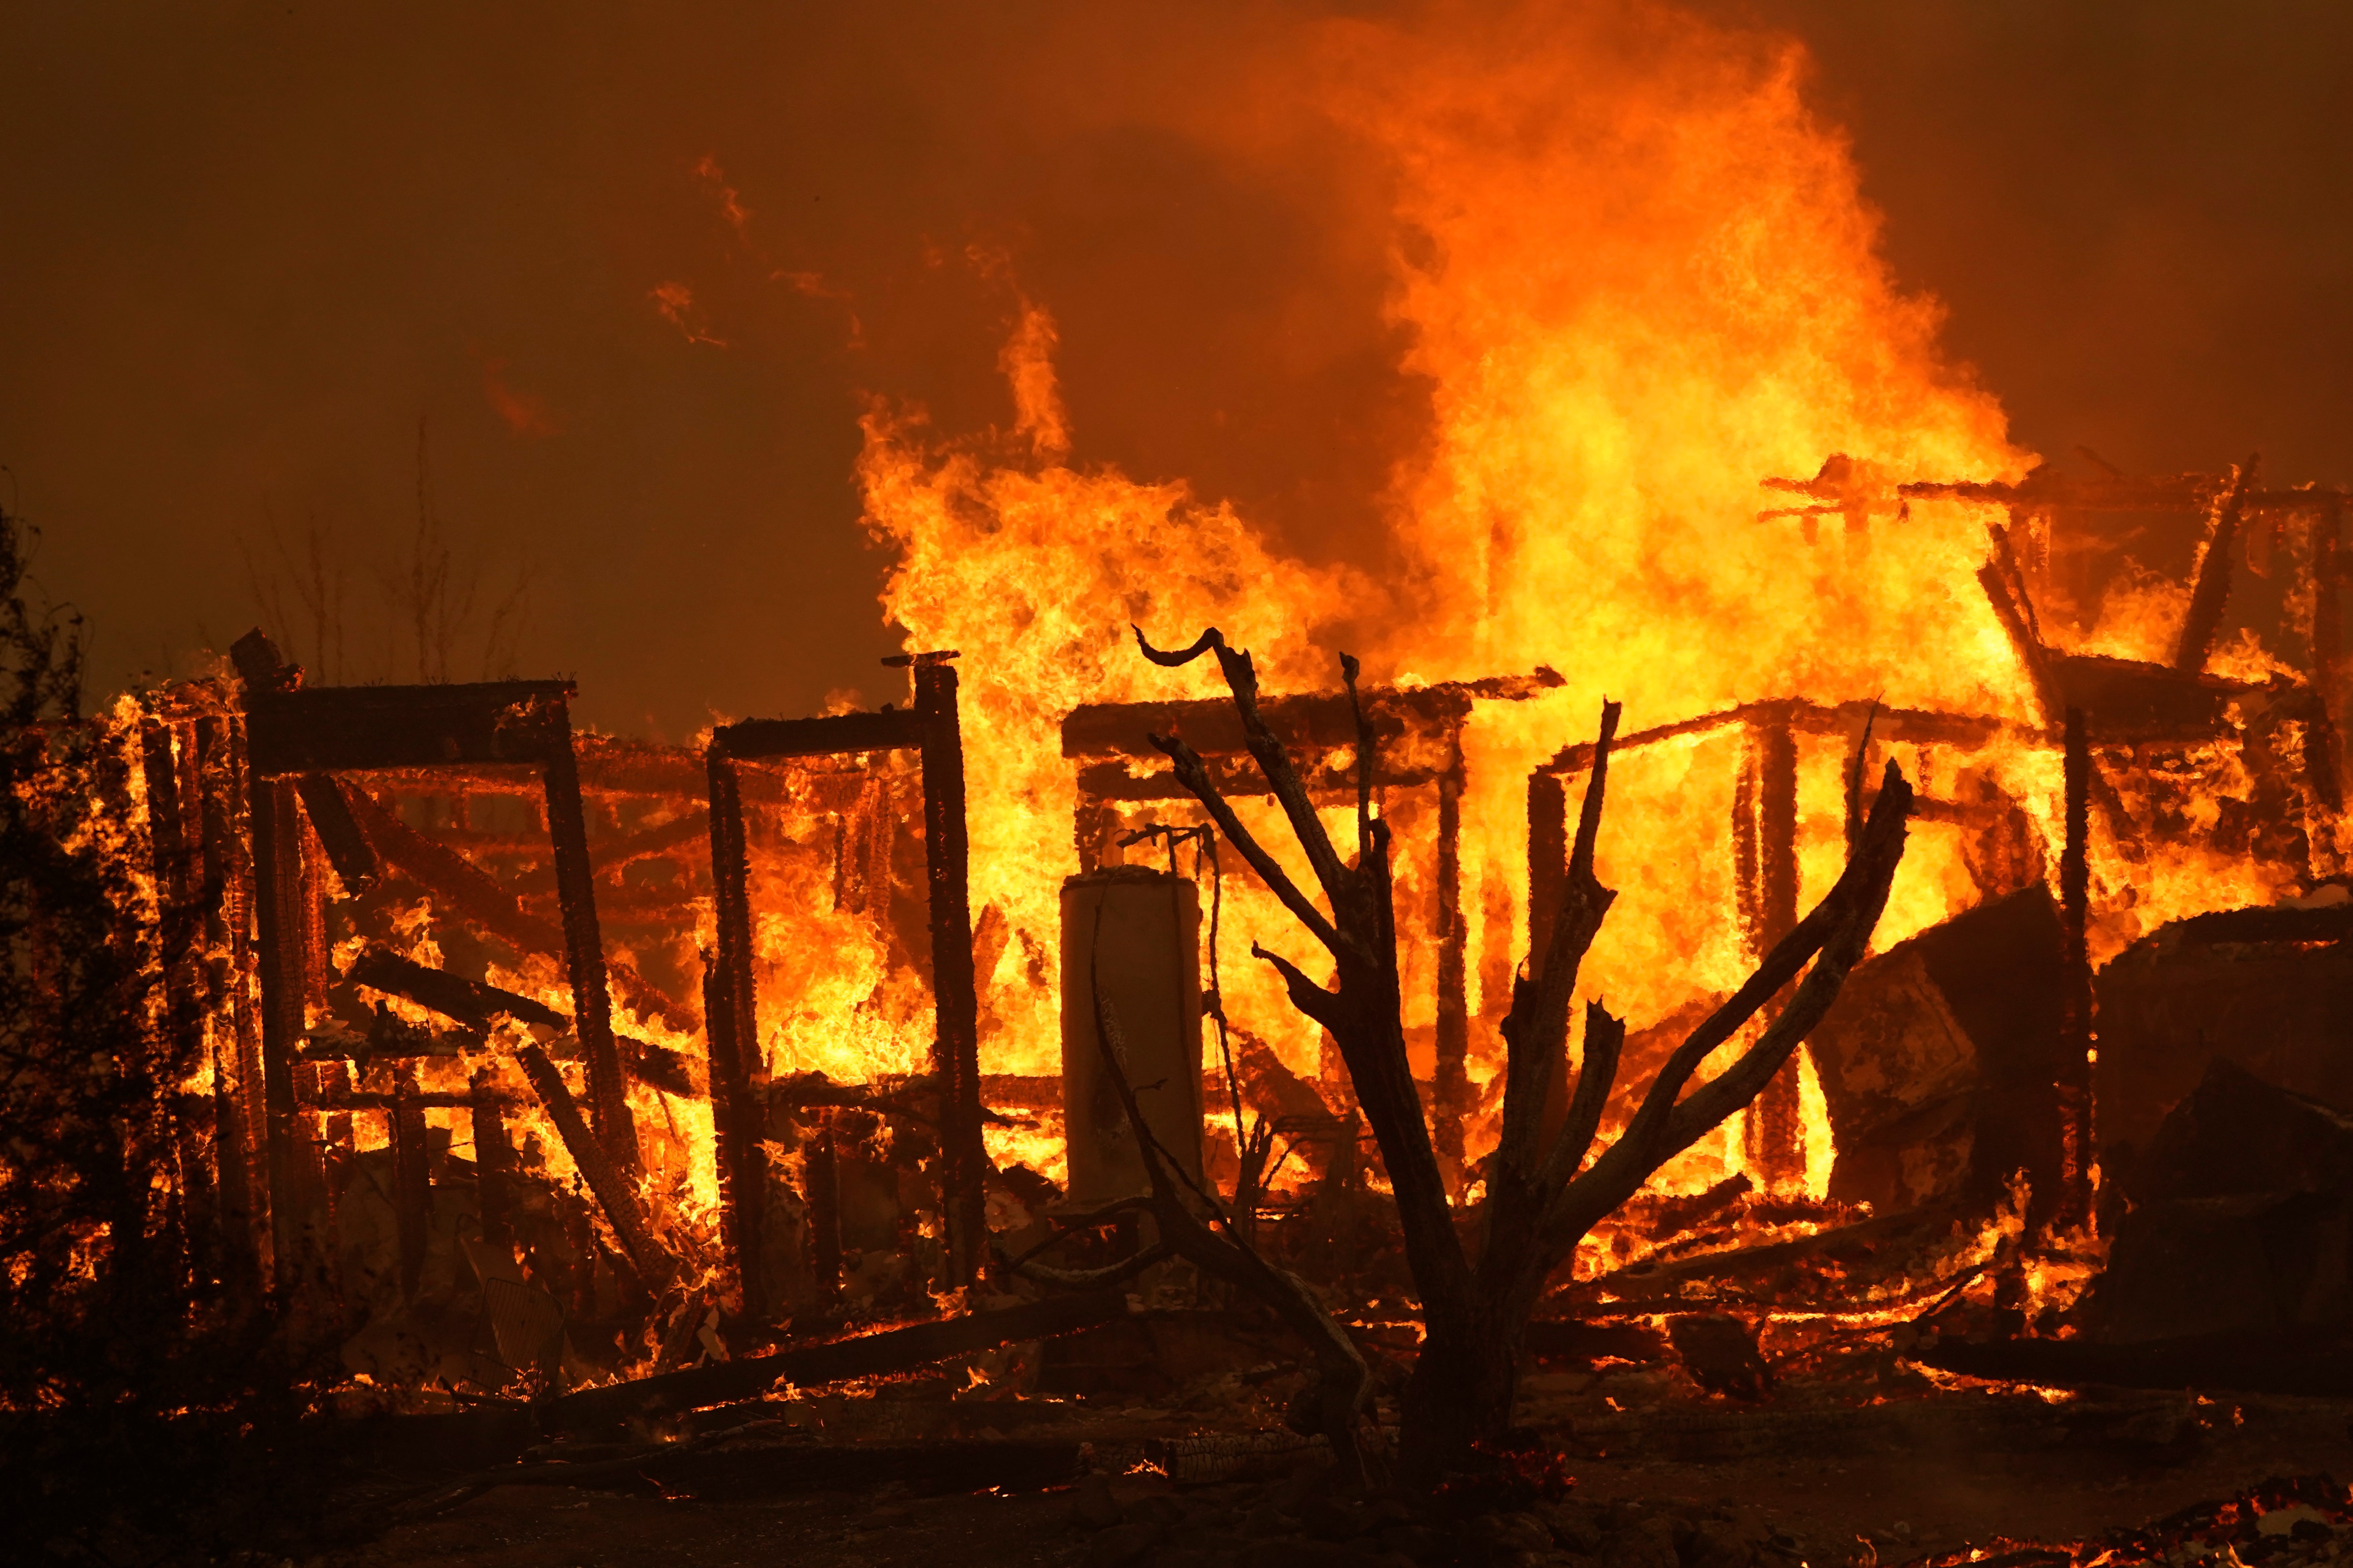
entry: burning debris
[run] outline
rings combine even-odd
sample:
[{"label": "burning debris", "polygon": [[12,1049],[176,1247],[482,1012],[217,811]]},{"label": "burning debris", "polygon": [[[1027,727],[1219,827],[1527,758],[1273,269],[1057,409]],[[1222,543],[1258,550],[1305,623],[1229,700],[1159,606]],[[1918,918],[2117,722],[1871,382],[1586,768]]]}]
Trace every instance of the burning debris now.
[{"label": "burning debris", "polygon": [[[236,1409],[269,1397],[322,1414],[459,1412],[553,1444],[533,1477],[590,1482],[617,1433],[680,1437],[613,1471],[714,1497],[821,1441],[1065,1424],[1158,1400],[1184,1407],[1151,1463],[1206,1486],[1312,1459],[1344,1500],[1398,1482],[1422,1498],[1517,1487],[1535,1432],[1588,1457],[1656,1447],[1677,1400],[1754,1413],[2020,1385],[2308,1392],[2344,1381],[2347,1095],[2332,1024],[2342,938],[2330,495],[2255,489],[2252,467],[2152,489],[1890,484],[1852,466],[1807,483],[1860,536],[1931,501],[2007,508],[1979,583],[2028,700],[2010,716],[1785,697],[1718,710],[1589,742],[1537,742],[1566,682],[1557,673],[1360,689],[1259,697],[1256,667],[1213,632],[1166,667],[1214,652],[1232,700],[1077,703],[1059,719],[1074,873],[1017,888],[1002,857],[1000,739],[967,753],[968,689],[949,653],[913,656],[908,706],[720,725],[694,750],[575,733],[567,682],[319,689],[254,633],[227,677],[165,687],[89,721],[58,706],[72,673],[29,632],[9,795],[22,858],[19,1058],[32,1073],[20,1122],[98,1163],[74,1179],[14,1176],[15,1289],[47,1289],[61,1333],[135,1317],[218,1352],[200,1401]],[[2034,605],[2050,590],[2051,519],[2152,498],[2209,510],[2192,626],[2171,665],[2054,649]],[[2207,674],[2230,552],[2282,518],[2303,530],[2309,668],[2252,680]],[[1613,948],[1601,866],[1643,889],[1643,815],[1681,835],[1712,813],[1713,858],[1681,862],[1686,908]],[[1059,1484],[1087,1467],[1062,1438],[934,1463],[990,1485]],[[102,1116],[68,1108],[54,1064],[112,1026]],[[48,1339],[23,1369],[18,1408],[102,1386]],[[2292,889],[2285,901],[2200,910],[2194,872],[2221,865],[2221,889]],[[1302,926],[1327,950],[1337,988],[1265,947]],[[1574,1000],[1637,963],[1639,1021]],[[481,1494],[470,1479],[379,1516],[417,1520]],[[1556,1542],[1617,1537],[1553,1519]],[[1509,792],[1480,771],[1519,758]]]}]

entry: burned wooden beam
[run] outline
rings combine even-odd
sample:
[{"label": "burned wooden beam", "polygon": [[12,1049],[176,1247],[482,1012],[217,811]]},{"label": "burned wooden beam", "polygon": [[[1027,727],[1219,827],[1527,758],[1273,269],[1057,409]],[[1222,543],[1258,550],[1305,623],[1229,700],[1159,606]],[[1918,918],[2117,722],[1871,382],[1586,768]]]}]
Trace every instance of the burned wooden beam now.
[{"label": "burned wooden beam", "polygon": [[430,1221],[429,1138],[415,1066],[405,1062],[396,1072],[390,1122],[390,1142],[393,1153],[393,1190],[400,1287],[404,1298],[413,1300],[420,1284],[429,1241]]},{"label": "burned wooden beam", "polygon": [[274,645],[257,629],[234,644],[231,655],[242,680],[247,722],[248,834],[252,848],[257,976],[261,995],[260,1060],[262,1118],[258,1130],[269,1198],[273,1279],[281,1291],[297,1284],[301,1269],[302,1208],[296,1197],[296,1108],[292,1078],[293,1055],[305,1026],[299,807],[292,783],[272,777],[251,760],[255,714],[292,691],[301,672],[285,665]]},{"label": "burned wooden beam", "polygon": [[2033,692],[2040,718],[2047,724],[2061,705],[2052,671],[2052,655],[2042,640],[2022,573],[2010,548],[2006,528],[1989,529],[1992,549],[1976,575]]},{"label": "burned wooden beam", "polygon": [[2216,506],[2197,561],[2193,588],[2176,648],[2172,668],[2187,675],[2201,672],[2221,628],[2230,590],[2232,555],[2245,500],[2260,458],[2254,455],[2234,470],[2231,486]]},{"label": "burned wooden beam", "polygon": [[[142,725],[142,759],[146,789],[151,858],[159,918],[157,962],[164,996],[163,1030],[175,1074],[192,1070],[203,1057],[206,1035],[195,942],[205,918],[173,725],[150,719]],[[198,1113],[191,1097],[174,1096],[169,1100],[183,1233],[189,1279],[206,1281],[215,1270],[219,1244],[217,1202],[204,1132],[214,1118]]]},{"label": "burned wooden beam", "polygon": [[762,1258],[765,1234],[765,1159],[761,1142],[765,1118],[754,1098],[752,1068],[758,1044],[748,884],[748,852],[740,792],[740,769],[715,738],[706,763],[716,945],[705,957],[704,1011],[724,1244],[734,1266],[747,1314],[760,1320],[768,1309]]},{"label": "burned wooden beam", "polygon": [[[328,1113],[391,1112],[399,1108],[398,1097],[393,1093],[352,1089],[346,1069],[332,1081],[324,1081],[313,1091],[298,1083],[298,1100],[306,1109]],[[480,1100],[471,1090],[460,1091],[419,1089],[414,1102],[424,1110],[472,1110]],[[535,1103],[535,1098],[496,1089],[487,1091],[489,1099],[503,1108]],[[343,1063],[316,1064],[323,1076],[335,1074]]]},{"label": "burned wooden beam", "polygon": [[[1915,482],[1899,485],[1896,494],[1906,500],[1953,500],[2031,510],[2062,508],[2083,511],[2184,511],[2206,510],[2231,491],[2237,474],[2192,473],[2135,480],[2114,475],[2099,479],[2073,479],[2045,468],[2019,483],[1975,482]],[[2248,491],[2242,499],[2242,511],[2309,512],[2346,500],[2346,490],[2313,486],[2283,490]]]},{"label": "burned wooden beam", "polygon": [[342,786],[330,774],[315,773],[300,776],[297,785],[308,818],[347,897],[355,896],[373,888],[379,869],[376,853],[359,825]]},{"label": "burned wooden beam", "polygon": [[1464,1155],[1462,1119],[1472,1100],[1466,1068],[1469,1041],[1467,947],[1468,929],[1462,907],[1461,860],[1461,797],[1466,782],[1459,721],[1448,731],[1447,765],[1440,776],[1433,934],[1439,945],[1436,982],[1432,1121],[1440,1152],[1460,1163]]},{"label": "burned wooden beam", "polygon": [[914,672],[925,819],[925,853],[935,1016],[934,1069],[940,1091],[941,1184],[948,1285],[968,1285],[976,1279],[987,1256],[985,1178],[988,1163],[982,1141],[977,1041],[977,1000],[972,946],[965,780],[955,668],[945,659],[917,657]]},{"label": "burned wooden beam", "polygon": [[[1736,803],[1734,835],[1736,876],[1742,884],[1741,921],[1751,963],[1757,963],[1798,923],[1799,889],[1796,844],[1797,811],[1797,756],[1794,731],[1785,717],[1772,713],[1750,728]],[[1793,1054],[1750,1105],[1746,1129],[1747,1153],[1772,1186],[1781,1187],[1803,1177],[1804,1148],[1798,1089],[1799,1064]],[[1768,1004],[1766,1014],[1768,1018],[1778,1010]]]},{"label": "burned wooden beam", "polygon": [[2093,655],[2054,656],[2050,666],[2059,701],[2053,722],[2070,706],[2085,712],[2092,743],[2109,745],[2211,740],[2233,728],[2229,710],[2253,694],[2276,695],[2287,683],[2255,684],[2145,662]]},{"label": "burned wooden beam", "polygon": [[214,1062],[216,1184],[220,1198],[225,1273],[234,1294],[252,1298],[259,1291],[269,1219],[257,1131],[262,1124],[259,1032],[248,975],[252,963],[249,940],[250,868],[244,838],[237,830],[237,808],[243,795],[234,720],[208,714],[195,724],[195,767],[200,796],[200,835],[206,948],[214,954],[202,977],[206,1005],[227,1016],[227,1039],[216,1038]]},{"label": "burned wooden beam", "polygon": [[634,1179],[642,1163],[611,1016],[608,973],[595,904],[595,874],[586,842],[586,819],[566,707],[559,700],[548,703],[549,744],[543,763],[547,816],[563,917],[563,946],[575,1002],[574,1026],[586,1052],[588,1094],[596,1132],[624,1175]]},{"label": "burned wooden beam", "polygon": [[670,853],[706,839],[708,827],[705,812],[691,810],[667,821],[598,846],[596,858],[600,874],[607,876],[640,859]]},{"label": "burned wooden beam", "polygon": [[[463,856],[414,828],[364,790],[351,786],[343,792],[355,821],[375,853],[456,914],[520,950],[570,963],[569,940],[562,925],[531,914],[511,890]],[[644,1014],[661,1017],[675,1026],[681,1023],[679,1005],[623,963],[607,961],[608,976],[627,1005]]]},{"label": "burned wooden beam", "polygon": [[531,998],[406,959],[373,944],[355,959],[345,978],[358,984],[404,997],[459,1022],[486,1029],[502,1017],[556,1029],[567,1028],[570,1021],[564,1015]]},{"label": "burned wooden beam", "polygon": [[[1157,758],[1150,734],[1180,734],[1204,758],[1245,754],[1243,730],[1229,702],[1213,699],[1181,701],[1080,705],[1064,720],[1061,754],[1071,759],[1117,756]],[[1414,732],[1436,736],[1468,715],[1474,700],[1524,700],[1562,685],[1562,677],[1542,667],[1535,674],[1409,689],[1376,688],[1362,692],[1364,713],[1384,742]],[[1288,744],[1311,752],[1353,751],[1357,740],[1356,711],[1344,693],[1320,692],[1261,697],[1261,713]]]},{"label": "burned wooden beam", "polygon": [[[1742,726],[1776,715],[1803,734],[1851,736],[1868,715],[1873,720],[1874,735],[1883,742],[1946,744],[1978,750],[2003,740],[2037,741],[2042,731],[1982,716],[1881,707],[1868,700],[1825,706],[1799,700],[1782,700],[1741,706],[1656,726],[1613,742],[1613,751],[1625,752],[1684,737]],[[1559,776],[1586,772],[1593,763],[1594,745],[1588,742],[1567,745],[1541,769]]]},{"label": "burned wooden beam", "polygon": [[294,1285],[300,1269],[301,1209],[296,1196],[297,1129],[291,1071],[296,1048],[304,1029],[298,806],[291,783],[252,775],[249,806],[255,868],[257,963],[261,996],[261,1070],[265,1119],[261,1131],[269,1204],[275,1280],[282,1289]]},{"label": "burned wooden beam", "polygon": [[354,1031],[341,1016],[313,1024],[304,1041],[301,1055],[312,1061],[351,1061],[364,1066],[379,1061],[396,1061],[428,1058],[457,1058],[486,1048],[488,1030],[480,1026],[444,1029],[402,1018],[379,1004],[370,1016],[365,1032]]},{"label": "burned wooden beam", "polygon": [[[1126,758],[1084,762],[1076,771],[1082,801],[1136,804],[1192,798],[1166,772],[1134,773]],[[1302,777],[1312,797],[1331,800],[1353,800],[1356,785],[1355,769],[1345,752],[1317,761],[1312,754],[1303,760]],[[1215,756],[1203,759],[1211,776],[1233,796],[1266,795],[1267,788],[1246,755],[1240,757]],[[1376,776],[1378,786],[1388,788],[1408,788],[1435,784],[1444,770],[1404,763],[1385,756]]]},{"label": "burned wooden beam", "polygon": [[[2341,563],[2343,505],[2335,501],[2310,517],[2308,530],[2310,654],[2309,675],[2330,716],[2334,740],[2341,737],[2346,721],[2339,687],[2343,657]],[[2343,758],[2336,758],[2341,774]]]},{"label": "burned wooden beam", "polygon": [[691,1410],[757,1397],[783,1382],[806,1389],[850,1379],[885,1374],[1006,1344],[1070,1333],[1124,1318],[1129,1310],[1124,1291],[1109,1289],[1045,1300],[650,1377],[559,1396],[538,1407],[543,1427],[554,1432],[589,1430],[628,1419]]},{"label": "burned wooden beam", "polygon": [[565,705],[577,688],[565,680],[521,680],[486,683],[292,689],[274,691],[248,713],[249,763],[257,773],[275,776],[316,773],[410,768],[438,769],[465,764],[538,764],[569,741]]},{"label": "burned wooden beam", "polygon": [[516,1059],[610,1225],[628,1268],[635,1275],[630,1284],[640,1289],[658,1291],[675,1272],[675,1261],[654,1239],[633,1184],[587,1125],[557,1068],[543,1048],[533,1042],[519,1048]]},{"label": "burned wooden beam", "polygon": [[520,1173],[519,1159],[505,1130],[502,1100],[489,1071],[478,1068],[470,1074],[468,1103],[475,1157],[478,1204],[483,1241],[494,1249],[512,1255],[514,1243],[512,1218],[517,1198],[516,1184]]},{"label": "burned wooden beam", "polygon": [[2061,1128],[2059,1215],[2065,1221],[2078,1221],[2089,1215],[2094,1143],[2092,1068],[2094,1033],[2093,971],[2088,950],[2088,867],[2089,805],[2094,764],[2086,737],[2085,716],[2080,709],[2070,708],[2064,711],[2063,785],[2064,838],[2060,872],[2063,954],[2060,1073],[2054,1088]]},{"label": "burned wooden beam", "polygon": [[[502,1018],[567,1033],[544,1044],[560,1059],[589,1059],[568,1016],[530,997],[406,959],[375,944],[361,952],[344,978],[353,984],[404,997],[479,1032],[471,1037],[403,1034],[409,1026],[381,1017],[371,1026],[366,1054],[374,1058],[461,1054],[482,1044],[479,1036]],[[631,1037],[616,1037],[616,1044],[625,1062],[640,1082],[681,1098],[699,1098],[704,1089],[694,1081],[691,1061],[680,1053]]]},{"label": "burned wooden beam", "polygon": [[725,754],[739,760],[781,760],[907,749],[920,746],[923,726],[917,711],[887,708],[878,712],[856,712],[794,720],[751,720],[726,726]]},{"label": "burned wooden beam", "polygon": [[2353,1343],[2334,1330],[2299,1327],[2263,1335],[2214,1334],[2115,1344],[2083,1340],[2018,1339],[1979,1343],[1947,1341],[1911,1354],[1923,1364],[1962,1375],[2061,1387],[2092,1385],[2169,1390],[2207,1389],[2310,1397],[2353,1396]]}]

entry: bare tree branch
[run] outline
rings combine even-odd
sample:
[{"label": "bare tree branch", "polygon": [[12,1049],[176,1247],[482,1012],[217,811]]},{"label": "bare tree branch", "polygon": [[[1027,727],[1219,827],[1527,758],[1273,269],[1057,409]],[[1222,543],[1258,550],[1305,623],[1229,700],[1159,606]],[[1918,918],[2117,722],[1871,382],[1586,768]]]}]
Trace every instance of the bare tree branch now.
[{"label": "bare tree branch", "polygon": [[1287,871],[1249,832],[1210,778],[1206,763],[1181,737],[1154,735],[1148,737],[1153,744],[1170,758],[1179,780],[1208,811],[1221,831],[1281,901],[1327,948],[1335,947],[1339,938],[1333,923],[1294,883]]},{"label": "bare tree branch", "polygon": [[1547,1193],[1556,1192],[1573,1177],[1592,1143],[1615,1081],[1626,1035],[1626,1021],[1609,1014],[1599,1001],[1588,1004],[1582,1058],[1576,1094],[1538,1176],[1538,1190]]},{"label": "bare tree branch", "polygon": [[[1257,707],[1258,685],[1254,665],[1247,650],[1232,649],[1215,627],[1207,630],[1179,662],[1187,661],[1205,647],[1216,653],[1242,722],[1246,746],[1266,777],[1336,915],[1347,889],[1346,871],[1282,743],[1266,724]],[[1136,638],[1149,658],[1155,652],[1137,628]],[[1179,656],[1160,656],[1157,663]]]},{"label": "bare tree branch", "polygon": [[[1558,916],[1537,978],[1514,977],[1513,1005],[1501,1027],[1506,1042],[1504,1115],[1495,1166],[1524,1181],[1549,1168],[1540,1143],[1543,1110],[1551,1096],[1552,1079],[1565,1059],[1570,1006],[1581,963],[1617,894],[1599,882],[1594,868],[1599,824],[1605,795],[1609,757],[1620,713],[1620,704],[1604,700],[1597,744]],[[1589,1061],[1579,1080],[1580,1099],[1594,1079]],[[1599,1086],[1606,1097],[1609,1083]]]},{"label": "bare tree branch", "polygon": [[[1768,955],[1755,975],[1684,1041],[1661,1070],[1623,1134],[1585,1173],[1549,1203],[1544,1228],[1549,1245],[1574,1245],[1576,1237],[1629,1196],[1662,1163],[1756,1096],[1827,1011],[1849,971],[1864,954],[1903,853],[1913,791],[1892,761],[1853,857],[1829,894]],[[1716,1046],[1730,1038],[1817,952],[1820,956],[1782,1013],[1733,1067],[1678,1105],[1682,1087]]]}]

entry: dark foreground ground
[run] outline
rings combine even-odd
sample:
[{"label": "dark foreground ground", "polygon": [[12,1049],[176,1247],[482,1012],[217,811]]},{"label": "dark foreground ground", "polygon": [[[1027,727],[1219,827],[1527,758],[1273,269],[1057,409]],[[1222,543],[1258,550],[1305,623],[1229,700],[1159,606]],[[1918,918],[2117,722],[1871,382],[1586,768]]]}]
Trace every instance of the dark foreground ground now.
[{"label": "dark foreground ground", "polygon": [[[309,1559],[320,1567],[426,1563],[503,1568],[774,1563],[984,1568],[1020,1563],[1313,1564],[1329,1563],[1626,1563],[1655,1568],[1780,1568],[1901,1563],[2009,1542],[2078,1542],[2236,1495],[2273,1477],[2353,1476],[2353,1401],[2275,1398],[2200,1401],[2189,1395],[2091,1391],[2051,1399],[2009,1391],[1949,1392],[1869,1405],[1809,1405],[1799,1394],[1766,1406],[1615,1398],[1589,1387],[1534,1405],[1534,1425],[1564,1448],[1575,1484],[1565,1498],[1450,1519],[1336,1501],[1317,1486],[1313,1454],[1259,1468],[1258,1479],[1181,1485],[1141,1467],[1144,1442],[1198,1426],[1080,1411],[1023,1430],[1085,1442],[1079,1479],[1041,1488],[940,1490],[937,1476],[910,1484],[883,1450],[858,1484],[794,1490],[795,1464],[779,1463],[770,1495],[664,1496],[691,1483],[604,1471],[594,1486],[495,1485],[433,1517],[415,1517],[371,1541]],[[2353,1531],[2302,1509],[2242,1526],[2235,1549],[2189,1544],[2168,1552],[2171,1561],[2274,1564],[2353,1561]],[[370,1479],[387,1496],[448,1479],[411,1462]],[[448,1493],[425,1490],[408,1509],[428,1510]]]}]

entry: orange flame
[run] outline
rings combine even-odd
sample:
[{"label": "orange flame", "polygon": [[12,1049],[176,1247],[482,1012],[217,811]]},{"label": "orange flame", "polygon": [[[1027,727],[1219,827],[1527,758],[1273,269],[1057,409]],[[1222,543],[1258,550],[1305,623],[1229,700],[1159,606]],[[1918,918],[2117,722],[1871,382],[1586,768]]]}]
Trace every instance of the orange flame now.
[{"label": "orange flame", "polygon": [[[997,905],[1030,950],[1053,952],[1056,884],[1075,868],[1069,827],[1073,795],[1055,727],[1075,704],[1218,694],[1207,672],[1149,669],[1124,644],[1127,622],[1175,639],[1214,623],[1256,654],[1271,690],[1334,684],[1317,634],[1339,621],[1386,626],[1367,662],[1401,684],[1554,665],[1571,679],[1554,699],[1483,709],[1467,734],[1463,885],[1512,890],[1514,958],[1525,942],[1523,791],[1529,768],[1588,732],[1601,693],[1625,700],[1633,729],[1767,698],[1860,699],[2028,719],[2031,694],[1972,574],[1984,557],[1982,521],[1966,507],[1933,504],[1809,548],[1790,523],[1757,521],[1758,481],[1841,453],[1891,478],[2021,473],[1998,405],[1937,355],[1937,307],[1894,286],[1843,140],[1803,105],[1801,53],[1663,12],[1596,14],[1536,5],[1499,20],[1455,16],[1444,26],[1349,22],[1325,30],[1317,49],[1319,101],[1388,169],[1394,191],[1395,316],[1414,333],[1404,371],[1430,380],[1437,427],[1428,460],[1396,480],[1395,541],[1412,569],[1388,584],[1285,558],[1233,510],[1198,505],[1179,482],[1147,483],[1070,463],[1071,427],[1051,378],[1052,320],[1026,299],[1002,358],[1018,412],[1011,437],[939,437],[913,411],[871,408],[860,468],[870,528],[901,552],[884,603],[917,645],[964,647],[976,908]],[[1641,1023],[1744,973],[1725,845],[1736,742],[1716,735],[1630,753],[1613,776],[1602,870],[1624,892],[1586,970],[1591,987]],[[1917,832],[1883,937],[1890,941],[1947,916],[1971,897],[1956,833]],[[1050,1070],[1055,997],[1006,963],[996,976],[992,1068]],[[1823,891],[1843,854],[1840,757],[1830,752],[1801,768],[1800,862],[1807,896]],[[1314,1045],[1248,963],[1232,963],[1229,988],[1295,1068],[1314,1070]],[[1277,911],[1229,904],[1235,939],[1298,947]],[[2007,759],[2021,798],[2049,801],[2057,781],[2047,757]],[[1736,1134],[1728,1135],[1689,1182],[1738,1163]],[[1474,918],[1471,973],[1497,971]],[[1407,953],[1408,976],[1427,987],[1428,954]]]}]

